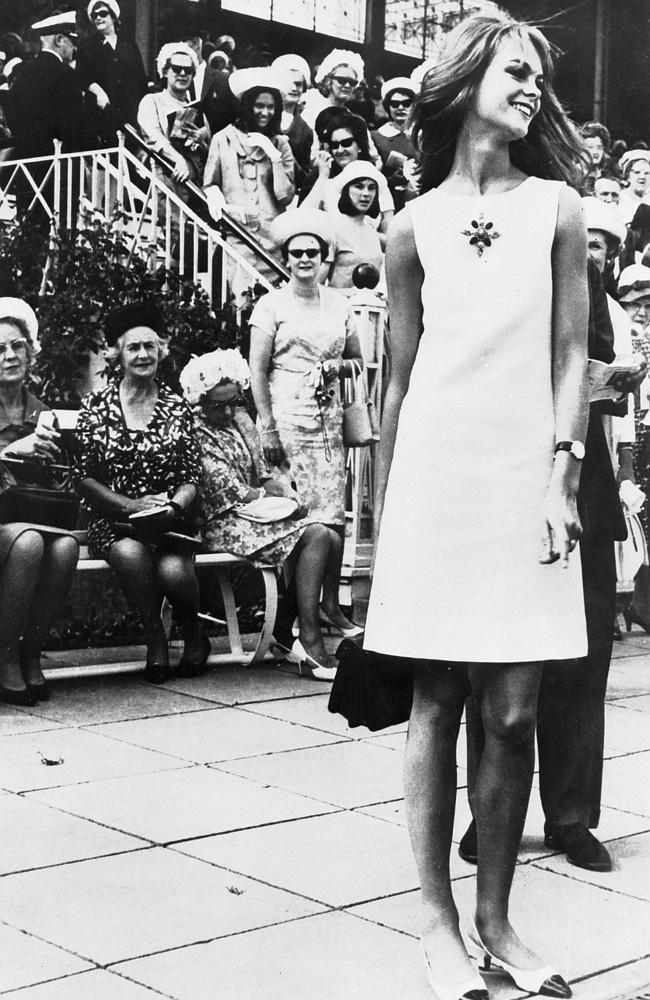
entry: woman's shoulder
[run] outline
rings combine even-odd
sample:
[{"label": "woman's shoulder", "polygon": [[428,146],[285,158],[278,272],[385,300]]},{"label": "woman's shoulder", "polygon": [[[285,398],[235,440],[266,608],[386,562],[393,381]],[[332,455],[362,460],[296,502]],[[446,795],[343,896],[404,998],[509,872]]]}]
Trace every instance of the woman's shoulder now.
[{"label": "woman's shoulder", "polygon": [[83,408],[91,410],[96,407],[101,406],[111,401],[117,397],[119,390],[118,382],[112,381],[100,389],[92,390],[83,397],[80,404]]}]

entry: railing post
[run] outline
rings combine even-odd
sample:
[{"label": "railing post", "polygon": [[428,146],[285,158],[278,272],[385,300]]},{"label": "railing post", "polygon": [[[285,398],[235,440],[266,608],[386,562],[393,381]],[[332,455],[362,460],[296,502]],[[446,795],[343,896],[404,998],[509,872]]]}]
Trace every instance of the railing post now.
[{"label": "railing post", "polygon": [[[61,191],[61,156],[62,144],[60,140],[54,139],[54,150],[53,167],[54,181],[53,214],[57,228],[61,225],[60,211]],[[45,193],[41,192],[42,196]]]},{"label": "railing post", "polygon": [[118,151],[117,164],[118,168],[117,189],[117,203],[119,207],[120,213],[124,213],[124,195],[125,185],[124,183],[125,173],[128,173],[128,164],[124,154],[125,144],[125,138],[124,134],[121,130],[117,132],[118,140]]}]

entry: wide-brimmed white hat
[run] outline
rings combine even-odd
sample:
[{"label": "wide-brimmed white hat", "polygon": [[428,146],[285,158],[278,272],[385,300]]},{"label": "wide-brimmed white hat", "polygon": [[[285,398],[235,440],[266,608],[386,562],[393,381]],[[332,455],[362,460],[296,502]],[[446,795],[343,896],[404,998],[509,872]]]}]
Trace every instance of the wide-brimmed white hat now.
[{"label": "wide-brimmed white hat", "polygon": [[104,5],[110,10],[116,20],[119,20],[120,16],[120,7],[116,0],[91,0],[87,7],[87,14],[89,19],[94,8],[99,5]]},{"label": "wide-brimmed white hat", "polygon": [[595,197],[588,196],[581,199],[587,228],[604,232],[610,235],[620,243],[624,243],[626,236],[626,228],[608,204]]},{"label": "wide-brimmed white hat", "polygon": [[320,239],[331,247],[335,240],[335,233],[332,221],[328,213],[318,209],[299,208],[279,214],[272,222],[270,228],[270,236],[276,247],[280,248],[296,235],[311,235]]},{"label": "wide-brimmed white hat", "polygon": [[435,60],[432,58],[428,58],[413,70],[410,78],[416,90],[416,94],[420,91],[424,77],[435,65]]},{"label": "wide-brimmed white hat", "polygon": [[38,321],[35,313],[31,306],[23,300],[16,297],[5,296],[0,298],[0,321],[13,320],[17,321],[25,331],[34,348],[39,349],[37,338],[38,328]]},{"label": "wide-brimmed white hat", "polygon": [[630,167],[635,161],[642,160],[650,163],[650,150],[640,148],[638,149],[628,150],[622,155],[619,161],[619,166],[625,178]]},{"label": "wide-brimmed white hat", "polygon": [[364,61],[360,55],[350,50],[334,49],[323,59],[319,66],[315,75],[315,83],[319,84],[338,67],[344,65],[349,66],[356,72],[358,82],[364,77],[365,70]]},{"label": "wide-brimmed white hat", "polygon": [[260,88],[277,91],[281,94],[289,90],[291,81],[282,73],[270,67],[250,67],[250,68],[235,70],[230,76],[228,81],[230,89],[234,96],[239,98],[248,91],[254,88]]},{"label": "wide-brimmed white hat", "polygon": [[618,284],[618,302],[632,302],[642,298],[650,298],[650,268],[641,264],[632,264],[625,268],[620,274]]},{"label": "wide-brimmed white hat", "polygon": [[332,185],[340,194],[348,184],[361,179],[371,179],[377,184],[378,192],[378,196],[380,200],[390,194],[386,178],[371,162],[360,160],[356,160],[346,165],[341,172],[331,179]]},{"label": "wide-brimmed white hat", "polygon": [[271,64],[271,68],[281,74],[286,74],[291,71],[296,71],[301,73],[304,79],[306,88],[310,86],[311,78],[311,71],[308,63],[302,56],[292,53],[290,54],[284,54],[276,58]]},{"label": "wide-brimmed white hat", "polygon": [[381,88],[381,98],[384,102],[389,94],[396,91],[405,92],[414,95],[418,92],[419,88],[409,77],[397,77],[389,80],[384,83]]},{"label": "wide-brimmed white hat", "polygon": [[53,15],[38,21],[31,25],[31,29],[41,36],[49,36],[59,34],[64,34],[76,37],[76,14],[74,10]]},{"label": "wide-brimmed white hat", "polygon": [[159,77],[162,77],[165,70],[165,66],[173,59],[174,55],[181,55],[190,59],[192,65],[195,72],[198,68],[198,59],[193,49],[186,42],[174,42],[163,45],[158,54],[156,61],[156,65]]}]

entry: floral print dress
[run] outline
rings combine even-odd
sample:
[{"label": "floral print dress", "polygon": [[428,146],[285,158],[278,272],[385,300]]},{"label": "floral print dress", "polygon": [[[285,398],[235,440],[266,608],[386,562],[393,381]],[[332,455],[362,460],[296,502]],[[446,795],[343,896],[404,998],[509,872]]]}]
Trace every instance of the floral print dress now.
[{"label": "floral print dress", "polygon": [[[127,427],[119,397],[119,383],[115,382],[99,392],[90,393],[82,402],[76,433],[79,453],[77,472],[78,480],[92,478],[118,493],[134,499],[150,494],[166,493],[170,498],[182,484],[197,485],[201,468],[200,455],[192,411],[186,402],[162,384],[158,384],[158,396],[150,422],[144,430],[134,430]],[[122,536],[113,520],[95,509],[91,502],[85,502],[89,514],[88,537],[90,554],[96,558],[106,558],[113,543]]]},{"label": "floral print dress", "polygon": [[284,561],[293,550],[305,526],[314,520],[310,517],[260,524],[238,517],[235,511],[239,504],[245,503],[251,487],[256,488],[272,476],[264,460],[255,426],[245,410],[237,409],[233,426],[226,428],[216,428],[198,416],[197,428],[203,470],[198,489],[198,512],[201,535],[205,545],[210,551],[223,551],[246,558],[258,566],[276,565]]}]

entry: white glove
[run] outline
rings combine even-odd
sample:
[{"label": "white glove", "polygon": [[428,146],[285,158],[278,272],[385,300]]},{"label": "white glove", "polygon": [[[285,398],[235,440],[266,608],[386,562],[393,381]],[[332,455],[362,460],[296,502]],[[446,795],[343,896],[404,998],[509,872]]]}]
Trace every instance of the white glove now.
[{"label": "white glove", "polygon": [[209,211],[212,218],[218,222],[221,220],[223,211],[226,207],[226,203],[223,194],[218,186],[214,185],[206,188],[204,192],[206,196]]},{"label": "white glove", "polygon": [[280,154],[270,138],[261,133],[256,132],[248,133],[248,141],[251,146],[256,146],[262,150],[269,158],[273,162],[279,162],[281,158]]}]

